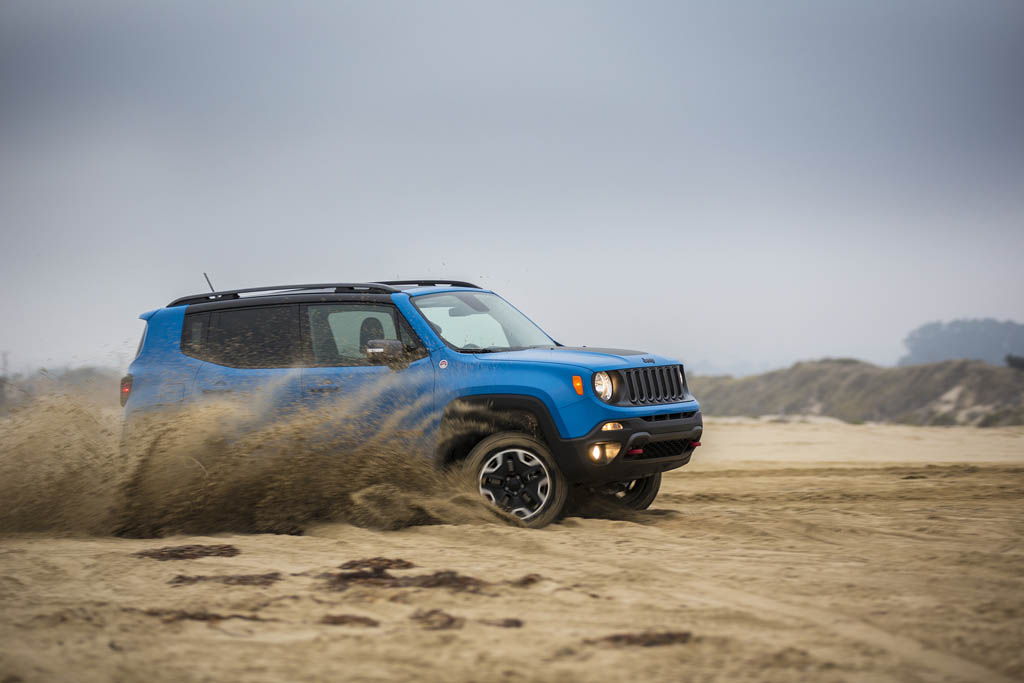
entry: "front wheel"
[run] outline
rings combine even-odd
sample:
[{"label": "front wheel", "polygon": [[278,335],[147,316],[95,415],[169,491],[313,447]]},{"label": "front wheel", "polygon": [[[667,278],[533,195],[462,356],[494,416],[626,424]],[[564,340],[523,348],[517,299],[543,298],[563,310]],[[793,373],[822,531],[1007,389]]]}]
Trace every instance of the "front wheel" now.
[{"label": "front wheel", "polygon": [[542,527],[556,520],[563,510],[568,494],[568,487],[547,446],[534,437],[525,434],[506,432],[487,437],[474,447],[467,458],[467,463],[478,484],[480,494],[492,503],[515,516],[529,527]]}]

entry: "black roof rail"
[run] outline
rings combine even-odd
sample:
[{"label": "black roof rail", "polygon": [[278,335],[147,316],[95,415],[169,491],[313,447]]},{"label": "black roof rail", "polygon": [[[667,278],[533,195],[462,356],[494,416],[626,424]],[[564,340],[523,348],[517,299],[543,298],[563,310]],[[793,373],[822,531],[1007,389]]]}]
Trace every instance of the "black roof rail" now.
[{"label": "black roof rail", "polygon": [[473,288],[480,289],[478,285],[463,281],[453,280],[381,280],[380,284],[399,286],[436,286],[445,285],[459,287]]},{"label": "black roof rail", "polygon": [[333,289],[335,293],[365,293],[370,294],[399,292],[400,290],[388,283],[322,283],[320,284],[295,284],[220,291],[186,296],[173,300],[167,307],[205,303],[237,299],[241,298],[241,294],[260,292],[277,292],[271,295],[283,295],[300,293],[310,290]]}]

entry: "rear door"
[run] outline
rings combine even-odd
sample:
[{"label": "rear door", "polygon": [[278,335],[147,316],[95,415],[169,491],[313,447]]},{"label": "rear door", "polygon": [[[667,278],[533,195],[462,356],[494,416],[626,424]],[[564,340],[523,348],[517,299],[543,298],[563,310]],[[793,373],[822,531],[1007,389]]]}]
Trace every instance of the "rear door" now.
[{"label": "rear door", "polygon": [[[395,429],[421,429],[421,423],[433,409],[434,370],[426,349],[397,308],[390,303],[370,302],[339,302],[301,305],[300,326],[309,359],[302,375],[302,387],[305,405],[324,411],[333,411],[341,418],[362,421],[371,431],[386,423]],[[381,340],[401,340],[406,350],[405,362],[391,367],[381,364],[366,351],[368,341]]]},{"label": "rear door", "polygon": [[[186,319],[186,328],[183,337],[183,352],[200,357],[204,361],[197,374],[193,395],[199,399],[218,399],[243,401],[250,409],[278,414],[298,407],[301,395],[301,340],[299,328],[299,306],[293,304],[221,309],[199,314],[192,320]],[[189,348],[189,344],[198,344],[198,348]]]}]

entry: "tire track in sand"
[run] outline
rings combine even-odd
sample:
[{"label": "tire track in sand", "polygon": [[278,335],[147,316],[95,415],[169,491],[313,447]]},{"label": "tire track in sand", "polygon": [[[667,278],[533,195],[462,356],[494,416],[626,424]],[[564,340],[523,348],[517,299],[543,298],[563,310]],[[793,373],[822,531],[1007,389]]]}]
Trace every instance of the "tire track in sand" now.
[{"label": "tire track in sand", "polygon": [[899,659],[916,667],[919,674],[927,670],[936,672],[935,680],[944,680],[951,676],[970,682],[1015,683],[1013,679],[976,663],[950,654],[927,648],[916,640],[890,632],[853,617],[840,613],[782,601],[715,583],[700,581],[689,584],[695,588],[704,591],[706,596],[752,612],[769,613],[805,621],[847,638],[869,644],[889,652]]}]

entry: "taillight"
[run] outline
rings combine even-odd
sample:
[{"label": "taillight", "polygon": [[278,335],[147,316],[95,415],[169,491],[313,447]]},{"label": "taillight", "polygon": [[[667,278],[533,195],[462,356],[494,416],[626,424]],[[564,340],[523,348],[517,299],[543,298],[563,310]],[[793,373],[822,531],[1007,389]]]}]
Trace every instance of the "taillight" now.
[{"label": "taillight", "polygon": [[133,379],[131,373],[123,377],[120,382],[120,406],[125,406],[131,392]]}]

